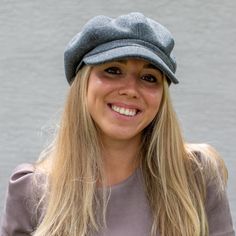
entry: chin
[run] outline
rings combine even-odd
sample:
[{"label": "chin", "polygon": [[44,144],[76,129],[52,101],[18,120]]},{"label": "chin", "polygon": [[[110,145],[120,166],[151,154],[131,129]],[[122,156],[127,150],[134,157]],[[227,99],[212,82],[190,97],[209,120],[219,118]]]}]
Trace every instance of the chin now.
[{"label": "chin", "polygon": [[138,138],[142,135],[140,133],[126,132],[128,131],[124,132],[120,131],[122,130],[117,130],[113,132],[111,132],[103,133],[103,137],[105,135],[107,137],[112,140],[122,141],[126,141]]}]

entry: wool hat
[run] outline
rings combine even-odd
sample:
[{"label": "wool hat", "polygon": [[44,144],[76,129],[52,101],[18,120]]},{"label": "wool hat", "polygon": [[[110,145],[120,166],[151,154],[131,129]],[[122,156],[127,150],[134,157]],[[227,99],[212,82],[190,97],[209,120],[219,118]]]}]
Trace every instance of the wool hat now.
[{"label": "wool hat", "polygon": [[64,54],[64,60],[65,72],[67,80],[71,84],[78,70],[84,65],[97,65],[111,61],[132,58],[142,59],[147,61],[154,65],[166,75],[169,82],[178,83],[178,81],[175,75],[176,67],[176,62],[172,52],[174,45],[174,40],[170,32],[162,25],[138,12],[134,12],[126,15],[122,15],[114,19],[106,16],[96,16],[87,22],[79,33],[75,35],[66,47]]}]

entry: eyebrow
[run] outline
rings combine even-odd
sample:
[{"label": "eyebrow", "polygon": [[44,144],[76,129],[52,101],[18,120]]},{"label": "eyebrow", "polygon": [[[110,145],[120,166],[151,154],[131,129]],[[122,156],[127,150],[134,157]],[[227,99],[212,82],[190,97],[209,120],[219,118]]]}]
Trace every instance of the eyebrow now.
[{"label": "eyebrow", "polygon": [[144,64],[144,68],[147,68],[159,70],[156,66],[150,63],[149,63],[145,65]]}]

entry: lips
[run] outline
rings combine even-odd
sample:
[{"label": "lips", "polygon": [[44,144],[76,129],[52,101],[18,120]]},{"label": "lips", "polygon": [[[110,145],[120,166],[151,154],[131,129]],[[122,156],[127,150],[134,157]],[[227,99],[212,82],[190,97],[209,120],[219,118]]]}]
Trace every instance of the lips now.
[{"label": "lips", "polygon": [[136,115],[140,112],[140,110],[136,108],[130,108],[126,106],[128,105],[125,105],[126,107],[119,105],[115,104],[117,105],[113,104],[109,104],[110,108],[114,111],[122,115],[132,117]]}]

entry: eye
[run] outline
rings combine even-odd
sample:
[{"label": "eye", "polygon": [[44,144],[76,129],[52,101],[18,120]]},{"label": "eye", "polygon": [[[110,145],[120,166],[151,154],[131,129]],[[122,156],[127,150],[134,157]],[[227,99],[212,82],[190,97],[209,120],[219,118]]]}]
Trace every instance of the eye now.
[{"label": "eye", "polygon": [[104,70],[106,71],[106,72],[110,74],[119,75],[121,74],[121,72],[120,68],[116,67],[110,67]]},{"label": "eye", "polygon": [[151,83],[156,83],[157,81],[156,77],[150,74],[146,74],[148,75],[143,75],[141,78],[141,79]]}]

